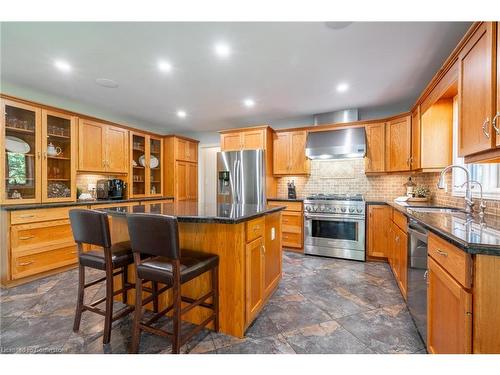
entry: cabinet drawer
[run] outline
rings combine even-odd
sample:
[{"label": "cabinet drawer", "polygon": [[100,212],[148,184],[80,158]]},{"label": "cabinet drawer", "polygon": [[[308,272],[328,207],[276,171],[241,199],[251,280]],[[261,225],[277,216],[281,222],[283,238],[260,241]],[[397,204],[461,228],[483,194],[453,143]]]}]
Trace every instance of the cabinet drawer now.
[{"label": "cabinet drawer", "polygon": [[431,233],[429,233],[428,240],[428,254],[450,274],[454,278],[466,288],[471,288],[471,260],[470,255],[459,249],[453,245]]},{"label": "cabinet drawer", "polygon": [[72,245],[52,250],[33,254],[14,257],[12,259],[12,278],[17,279],[69,265],[77,262],[77,250],[76,245]]},{"label": "cabinet drawer", "polygon": [[274,207],[286,207],[285,211],[292,211],[301,212],[303,211],[302,206],[302,202],[298,202],[278,201],[268,200],[268,205]]},{"label": "cabinet drawer", "polygon": [[256,219],[252,220],[247,223],[247,243],[248,243],[258,238],[263,236],[264,230],[264,217],[261,217]]},{"label": "cabinet drawer", "polygon": [[406,233],[407,231],[407,220],[406,216],[401,213],[395,209],[393,209],[393,220],[396,225],[402,230]]},{"label": "cabinet drawer", "polygon": [[130,207],[134,206],[139,205],[139,201],[136,201],[132,202],[127,202],[115,203],[95,204],[91,205],[90,209],[97,209],[111,207],[125,207],[129,206]]},{"label": "cabinet drawer", "polygon": [[39,252],[56,248],[74,243],[71,228],[68,220],[58,220],[49,222],[15,225],[11,226],[11,250],[13,254],[31,252]]},{"label": "cabinet drawer", "polygon": [[282,238],[283,246],[285,247],[302,248],[302,237],[301,233],[297,233],[283,232],[282,234]]},{"label": "cabinet drawer", "polygon": [[301,230],[303,223],[303,215],[299,212],[288,212],[286,211],[282,213],[282,222],[283,228],[288,228],[292,227],[295,230],[290,230],[290,231],[295,232],[296,229],[297,230],[301,231]]},{"label": "cabinet drawer", "polygon": [[27,210],[11,211],[11,225],[19,224],[24,224],[52,220],[69,219],[69,210],[76,207],[69,206],[71,207],[65,207],[38,209]]}]

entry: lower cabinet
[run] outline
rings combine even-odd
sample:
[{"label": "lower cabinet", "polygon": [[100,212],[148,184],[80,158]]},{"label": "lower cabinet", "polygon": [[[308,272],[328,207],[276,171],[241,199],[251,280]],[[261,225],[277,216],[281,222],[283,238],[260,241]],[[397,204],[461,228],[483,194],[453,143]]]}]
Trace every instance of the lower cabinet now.
[{"label": "lower cabinet", "polygon": [[406,218],[393,209],[392,214],[392,220],[390,223],[390,228],[388,231],[388,260],[395,277],[397,283],[404,298],[407,299],[407,271],[408,267],[407,262],[407,256],[408,236],[406,232]]},{"label": "lower cabinet", "polygon": [[374,258],[389,258],[389,233],[387,229],[390,228],[392,208],[387,205],[368,205],[368,230],[367,253],[368,256]]},{"label": "lower cabinet", "polygon": [[303,250],[304,232],[304,223],[303,202],[292,202],[284,200],[269,200],[267,205],[274,206],[282,206],[287,207],[282,212],[282,236],[283,246],[289,249],[296,250]]},{"label": "lower cabinet", "polygon": [[264,241],[262,237],[260,237],[246,245],[246,311],[247,321],[249,322],[253,320],[263,306],[264,298]]},{"label": "lower cabinet", "polygon": [[429,353],[450,354],[464,354],[471,353],[472,339],[472,294],[468,291],[448,274],[433,258],[428,257],[428,318],[427,345]]}]

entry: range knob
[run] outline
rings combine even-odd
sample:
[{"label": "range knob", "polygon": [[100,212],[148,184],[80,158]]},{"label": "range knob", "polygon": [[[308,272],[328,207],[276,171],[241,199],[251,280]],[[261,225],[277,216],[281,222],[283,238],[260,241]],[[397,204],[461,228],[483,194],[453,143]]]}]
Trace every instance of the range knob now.
[{"label": "range knob", "polygon": [[331,212],[336,212],[336,207],[331,207]]},{"label": "range knob", "polygon": [[357,210],[355,210],[359,213],[362,213],[363,211],[363,209],[361,208],[357,208]]},{"label": "range knob", "polygon": [[306,206],[305,209],[306,207],[306,211],[310,212],[312,210],[311,207],[312,206]]},{"label": "range knob", "polygon": [[346,207],[341,207],[341,211],[344,212],[346,212]]},{"label": "range knob", "polygon": [[332,208],[330,207],[325,207],[325,211],[328,212],[332,212]]},{"label": "range knob", "polygon": [[355,210],[354,207],[349,207],[349,211],[350,213],[354,213]]}]

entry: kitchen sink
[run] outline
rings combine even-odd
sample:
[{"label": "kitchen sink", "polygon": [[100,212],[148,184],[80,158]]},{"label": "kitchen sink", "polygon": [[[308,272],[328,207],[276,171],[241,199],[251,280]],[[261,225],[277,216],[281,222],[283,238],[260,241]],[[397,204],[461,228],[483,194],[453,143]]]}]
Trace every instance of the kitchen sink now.
[{"label": "kitchen sink", "polygon": [[457,213],[464,213],[466,212],[462,209],[458,208],[442,207],[408,207],[408,209],[415,212],[432,213],[442,213],[446,214]]}]

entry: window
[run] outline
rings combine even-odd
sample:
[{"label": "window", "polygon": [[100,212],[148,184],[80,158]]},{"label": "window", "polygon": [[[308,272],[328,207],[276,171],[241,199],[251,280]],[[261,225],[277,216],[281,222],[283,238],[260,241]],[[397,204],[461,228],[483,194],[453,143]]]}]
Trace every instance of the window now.
[{"label": "window", "polygon": [[[453,164],[461,165],[465,167],[469,170],[472,180],[479,181],[482,185],[484,198],[493,199],[500,199],[500,164],[495,163],[487,164],[465,164],[463,158],[457,156],[458,136],[458,107],[456,97],[453,104]],[[464,171],[457,169],[453,169],[452,182],[453,187],[451,192],[455,196],[465,196],[465,187],[460,187],[466,180]],[[479,198],[480,196],[480,192],[477,186],[473,185],[473,196]]]}]

